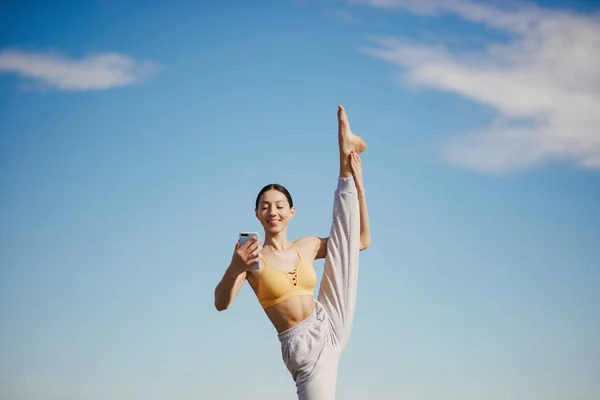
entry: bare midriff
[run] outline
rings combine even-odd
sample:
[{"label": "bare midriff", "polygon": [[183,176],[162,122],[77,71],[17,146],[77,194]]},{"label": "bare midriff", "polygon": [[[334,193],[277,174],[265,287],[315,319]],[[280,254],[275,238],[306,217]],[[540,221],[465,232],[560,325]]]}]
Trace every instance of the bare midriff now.
[{"label": "bare midriff", "polygon": [[[307,318],[312,314],[316,306],[313,294],[309,295],[297,295],[274,305],[264,308],[265,313],[278,333],[282,332],[293,327]],[[247,278],[250,285],[254,292],[257,293],[259,281],[262,273],[258,271],[249,271]]]},{"label": "bare midriff", "polygon": [[289,299],[285,301],[267,308],[264,310],[273,325],[279,334],[280,333],[291,328],[309,317],[315,309],[315,299],[311,296],[297,296]]}]

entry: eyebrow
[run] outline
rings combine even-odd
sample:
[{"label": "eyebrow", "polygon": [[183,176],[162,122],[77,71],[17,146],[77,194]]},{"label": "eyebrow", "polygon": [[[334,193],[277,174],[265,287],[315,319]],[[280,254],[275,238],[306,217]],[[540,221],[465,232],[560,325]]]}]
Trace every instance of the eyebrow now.
[{"label": "eyebrow", "polygon": [[[269,202],[264,200],[260,202],[262,203],[260,204],[272,204]],[[278,200],[274,203],[284,203],[285,205],[285,200]]]}]

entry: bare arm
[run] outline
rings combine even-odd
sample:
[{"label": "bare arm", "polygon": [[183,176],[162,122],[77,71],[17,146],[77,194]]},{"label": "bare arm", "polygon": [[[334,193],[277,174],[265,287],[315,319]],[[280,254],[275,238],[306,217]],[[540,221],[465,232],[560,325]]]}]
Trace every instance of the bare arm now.
[{"label": "bare arm", "polygon": [[359,190],[358,194],[360,213],[360,249],[361,251],[367,248],[371,245],[371,241],[369,221],[367,206],[366,201],[366,195],[364,189]]},{"label": "bare arm", "polygon": [[241,247],[238,240],[234,253],[230,264],[226,270],[221,280],[217,285],[215,289],[215,306],[218,311],[222,311],[227,309],[241,289],[247,276],[247,268],[254,263],[260,261],[260,254],[259,241],[255,239],[251,239]]},{"label": "bare arm", "polygon": [[241,289],[246,278],[247,273],[244,269],[242,272],[231,263],[225,272],[221,280],[215,288],[215,306],[218,311],[226,310],[230,305]]},{"label": "bare arm", "polygon": [[371,240],[369,219],[365,191],[363,181],[362,169],[360,157],[357,153],[353,152],[351,155],[351,166],[358,197],[360,218],[360,249],[361,251],[367,248],[371,245]]}]

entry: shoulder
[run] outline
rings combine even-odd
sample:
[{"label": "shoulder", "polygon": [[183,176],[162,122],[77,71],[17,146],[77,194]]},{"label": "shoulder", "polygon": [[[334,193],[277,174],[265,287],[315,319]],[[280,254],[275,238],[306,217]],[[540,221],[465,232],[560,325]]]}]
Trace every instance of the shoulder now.
[{"label": "shoulder", "polygon": [[308,257],[315,259],[325,258],[327,251],[327,244],[328,238],[324,238],[316,236],[305,236],[297,239],[294,243],[296,244],[303,256]]}]

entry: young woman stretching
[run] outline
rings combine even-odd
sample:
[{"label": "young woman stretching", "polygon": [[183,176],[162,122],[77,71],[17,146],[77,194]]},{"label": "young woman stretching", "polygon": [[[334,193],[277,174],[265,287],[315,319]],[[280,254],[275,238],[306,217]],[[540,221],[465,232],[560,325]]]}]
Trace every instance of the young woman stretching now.
[{"label": "young woman stretching", "polygon": [[[332,225],[328,239],[312,236],[301,237],[293,243],[286,238],[287,226],[295,211],[291,196],[285,188],[277,184],[268,185],[261,190],[256,201],[256,215],[264,229],[264,246],[260,246],[260,241],[250,241],[241,247],[237,242],[230,265],[215,290],[215,307],[220,311],[228,308],[246,279],[255,292],[260,303],[276,330],[280,341],[283,360],[294,380],[299,400],[334,400],[339,358],[349,339],[352,327],[357,292],[359,252],[370,245],[369,223],[359,155],[366,147],[364,140],[352,133],[344,107],[338,107],[338,133],[340,164],[340,172],[334,196]],[[325,258],[324,271],[317,298],[313,298],[317,278],[313,265],[314,260]],[[260,269],[247,269],[257,261]]]}]

